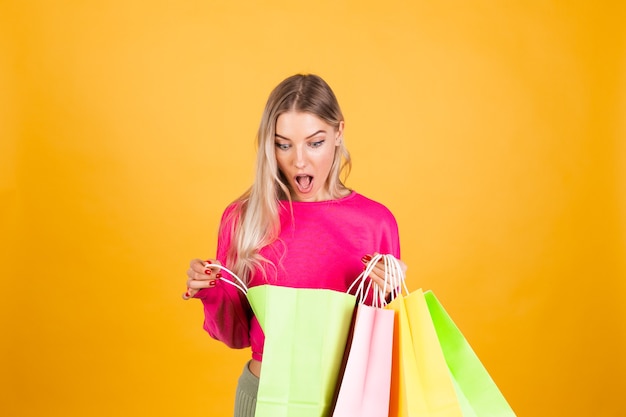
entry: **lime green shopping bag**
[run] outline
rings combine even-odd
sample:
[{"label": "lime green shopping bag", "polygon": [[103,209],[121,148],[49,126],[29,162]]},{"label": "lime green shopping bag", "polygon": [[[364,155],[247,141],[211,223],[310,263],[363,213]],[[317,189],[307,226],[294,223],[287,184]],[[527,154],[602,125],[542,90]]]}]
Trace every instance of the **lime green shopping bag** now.
[{"label": "lime green shopping bag", "polygon": [[464,417],[515,417],[515,414],[471,347],[456,325],[445,310],[432,291],[426,291],[424,295],[444,356],[454,382],[458,399],[461,405]]},{"label": "lime green shopping bag", "polygon": [[330,415],[345,348],[356,303],[356,296],[341,292],[321,289],[304,289],[266,285],[249,288],[246,296],[265,334],[265,341],[255,417],[325,417]]}]

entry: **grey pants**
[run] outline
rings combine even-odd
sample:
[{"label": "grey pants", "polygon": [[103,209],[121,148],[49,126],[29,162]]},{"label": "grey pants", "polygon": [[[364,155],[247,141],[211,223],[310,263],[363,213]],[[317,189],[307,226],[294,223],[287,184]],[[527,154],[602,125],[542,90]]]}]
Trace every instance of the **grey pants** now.
[{"label": "grey pants", "polygon": [[245,365],[242,373],[238,381],[235,398],[234,417],[254,417],[255,413],[257,393],[260,379],[251,373],[248,366],[249,362],[245,364]]}]

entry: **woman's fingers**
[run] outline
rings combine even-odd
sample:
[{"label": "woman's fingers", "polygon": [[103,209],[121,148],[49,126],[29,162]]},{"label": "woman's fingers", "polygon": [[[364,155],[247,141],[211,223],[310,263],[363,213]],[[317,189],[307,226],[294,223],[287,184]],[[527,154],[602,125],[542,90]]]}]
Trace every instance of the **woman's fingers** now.
[{"label": "woman's fingers", "polygon": [[[385,289],[386,294],[389,294],[392,290],[391,286],[389,282],[385,283],[385,278],[386,274],[385,267],[385,261],[381,258],[373,267],[369,275],[368,276],[372,281],[378,285],[380,289]],[[377,256],[377,252],[372,255],[366,255],[361,259],[364,265],[367,266],[373,257]],[[403,276],[405,275],[408,268],[406,264],[402,260],[396,259],[400,267]]]},{"label": "woman's fingers", "polygon": [[[384,289],[386,293],[389,293],[391,289],[388,284],[386,289],[385,286],[385,270],[384,261],[381,259],[374,265],[370,272],[368,276],[381,290]],[[372,258],[377,255],[376,253],[372,255],[365,255],[362,259],[362,261],[365,265],[367,267]]]},{"label": "woman's fingers", "polygon": [[222,265],[219,261],[211,259],[207,260],[194,259],[190,262],[190,266],[187,272],[187,283],[186,281],[187,291],[182,296],[183,300],[187,300],[194,297],[201,289],[214,287],[221,276],[220,269],[214,265]]},{"label": "woman's fingers", "polygon": [[370,279],[382,290],[383,288],[387,294],[391,291],[391,287],[389,283],[385,283],[385,271],[384,266],[380,263],[376,263],[378,264],[374,267],[369,275]]}]

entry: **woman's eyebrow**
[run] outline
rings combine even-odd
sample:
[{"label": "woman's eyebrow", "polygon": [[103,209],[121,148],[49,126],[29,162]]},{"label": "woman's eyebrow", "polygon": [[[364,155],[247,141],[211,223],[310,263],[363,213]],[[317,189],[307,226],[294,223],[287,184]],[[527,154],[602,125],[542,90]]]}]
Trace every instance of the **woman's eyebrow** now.
[{"label": "woman's eyebrow", "polygon": [[280,138],[284,140],[291,141],[291,140],[277,133],[275,133],[275,137]]},{"label": "woman's eyebrow", "polygon": [[318,131],[312,134],[305,138],[307,139],[311,138],[321,133],[326,133],[326,131],[322,129],[323,130],[318,130]]},{"label": "woman's eyebrow", "polygon": [[[326,133],[326,130],[322,130],[319,130],[312,134],[306,137],[305,139],[309,139],[321,133]],[[275,137],[290,141],[292,140],[288,138],[281,135],[277,133],[275,133]]]}]

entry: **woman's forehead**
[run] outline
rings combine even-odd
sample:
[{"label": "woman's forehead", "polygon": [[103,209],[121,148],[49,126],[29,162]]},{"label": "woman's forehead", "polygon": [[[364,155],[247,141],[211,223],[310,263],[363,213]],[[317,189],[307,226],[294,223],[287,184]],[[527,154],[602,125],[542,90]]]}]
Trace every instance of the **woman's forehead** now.
[{"label": "woman's forehead", "polygon": [[333,130],[335,129],[324,120],[317,116],[311,113],[290,111],[282,114],[278,118],[276,124],[276,134],[282,136],[289,138],[289,135],[294,135],[307,137],[315,134],[320,131],[325,132]]}]

